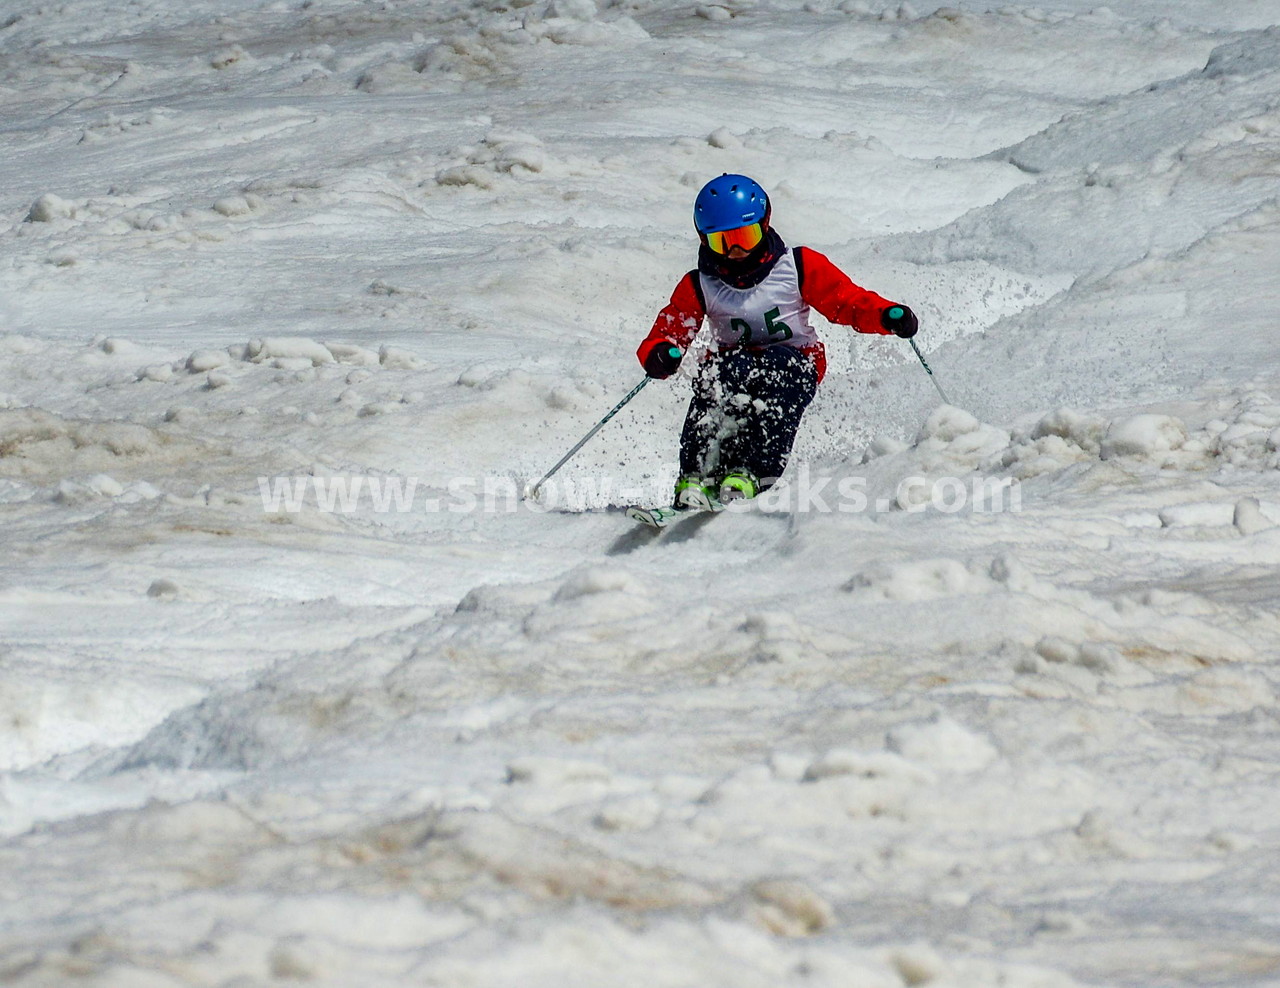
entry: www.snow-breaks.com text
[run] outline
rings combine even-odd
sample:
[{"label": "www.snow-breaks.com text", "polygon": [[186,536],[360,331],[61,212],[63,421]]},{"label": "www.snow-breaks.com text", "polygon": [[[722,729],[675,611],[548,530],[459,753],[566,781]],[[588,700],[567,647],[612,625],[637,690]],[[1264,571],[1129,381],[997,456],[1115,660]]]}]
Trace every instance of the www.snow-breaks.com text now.
[{"label": "www.snow-breaks.com text", "polygon": [[[673,479],[664,477],[645,484],[623,483],[613,477],[552,478],[542,485],[535,497],[529,497],[529,487],[511,476],[453,477],[444,484],[429,484],[413,476],[352,474],[323,476],[297,475],[256,478],[264,513],[298,513],[305,510],[342,514],[375,513],[453,513],[575,512],[614,506],[665,504],[670,502]],[[994,513],[1021,511],[1021,484],[1013,478],[979,476],[905,477],[890,495],[870,496],[866,476],[814,477],[805,464],[751,501],[728,501],[724,509],[784,513],[829,513],[854,514],[891,512]]]}]

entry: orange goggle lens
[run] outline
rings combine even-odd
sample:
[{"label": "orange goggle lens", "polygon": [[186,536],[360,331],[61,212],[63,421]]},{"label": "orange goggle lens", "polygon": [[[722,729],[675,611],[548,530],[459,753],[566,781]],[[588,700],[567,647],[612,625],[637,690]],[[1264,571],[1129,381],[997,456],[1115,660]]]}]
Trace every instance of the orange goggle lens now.
[{"label": "orange goggle lens", "polygon": [[710,233],[706,234],[707,243],[711,250],[719,254],[727,254],[732,247],[738,246],[747,251],[751,251],[760,244],[764,235],[763,225],[758,222],[730,230]]}]

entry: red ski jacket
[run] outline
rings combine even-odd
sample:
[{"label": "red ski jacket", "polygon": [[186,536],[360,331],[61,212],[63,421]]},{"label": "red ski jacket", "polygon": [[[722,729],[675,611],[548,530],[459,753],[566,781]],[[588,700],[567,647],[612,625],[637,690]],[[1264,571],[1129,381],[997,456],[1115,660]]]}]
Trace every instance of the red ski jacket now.
[{"label": "red ski jacket", "polygon": [[[797,247],[795,253],[801,300],[832,323],[849,326],[859,333],[893,335],[880,322],[881,312],[895,303],[857,285],[824,255],[807,247]],[[678,284],[669,302],[658,315],[649,333],[637,350],[637,356],[642,366],[654,348],[667,340],[686,350],[701,327],[706,314],[699,271],[695,270],[685,275]],[[826,367],[825,350],[821,341],[799,347],[814,358],[819,382],[824,375]]]}]

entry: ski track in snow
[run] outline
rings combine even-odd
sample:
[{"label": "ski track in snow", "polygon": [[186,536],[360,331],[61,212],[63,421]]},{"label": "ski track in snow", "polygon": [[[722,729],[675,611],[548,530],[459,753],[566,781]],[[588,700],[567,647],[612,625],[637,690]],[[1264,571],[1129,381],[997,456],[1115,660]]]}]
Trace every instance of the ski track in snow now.
[{"label": "ski track in snow", "polygon": [[[679,5],[664,0],[47,2],[11,0],[0,15],[0,143],[0,514],[0,982],[22,986],[349,985],[885,986],[1263,985],[1280,983],[1277,671],[1280,648],[1280,375],[1275,362],[1280,258],[1280,6],[1271,0],[1061,0],[1050,7],[768,0]],[[509,496],[536,478],[640,378],[632,352],[693,255],[687,208],[701,182],[722,171],[749,172],[771,190],[782,236],[821,249],[857,280],[920,311],[922,348],[956,405],[943,407],[908,347],[825,327],[831,371],[806,419],[786,483],[754,505],[650,535],[608,508],[667,492],[688,379],[648,388],[554,479],[541,506]],[[1019,511],[944,510],[926,492],[948,482],[1019,482]],[[374,510],[373,498],[415,483],[409,510]],[[334,485],[360,479],[364,491],[347,512]]]}]

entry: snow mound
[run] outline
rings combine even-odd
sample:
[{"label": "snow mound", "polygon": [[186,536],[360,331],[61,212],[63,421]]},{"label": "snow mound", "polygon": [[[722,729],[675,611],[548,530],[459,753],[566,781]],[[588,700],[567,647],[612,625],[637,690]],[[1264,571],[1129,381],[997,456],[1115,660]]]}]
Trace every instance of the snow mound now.
[{"label": "snow mound", "polygon": [[435,179],[440,186],[474,186],[486,190],[493,189],[499,176],[518,178],[535,175],[547,169],[550,160],[541,140],[529,134],[512,133],[492,133],[479,144],[453,152],[456,157],[463,159],[461,163],[448,166],[437,172]]},{"label": "snow mound", "polygon": [[999,757],[997,749],[985,738],[946,716],[939,715],[924,721],[910,722],[896,726],[887,734],[887,747],[913,761],[927,765],[936,770],[969,773],[979,771],[995,762]]},{"label": "snow mound", "polygon": [[1102,460],[1125,456],[1148,460],[1165,461],[1164,453],[1181,449],[1188,439],[1188,434],[1184,423],[1172,416],[1153,414],[1143,414],[1112,422],[1101,444],[1100,453]]},{"label": "snow mound", "polygon": [[882,779],[891,779],[920,784],[929,784],[936,780],[934,774],[901,754],[891,751],[876,751],[868,752],[851,749],[838,748],[830,750],[809,764],[803,776],[804,782],[817,782],[822,780],[849,776],[867,780]]},{"label": "snow mound", "polygon": [[536,786],[556,787],[571,783],[609,783],[613,775],[605,766],[590,762],[537,756],[527,756],[512,761],[508,767],[508,779],[513,783],[525,783]]},{"label": "snow mound", "polygon": [[979,421],[974,415],[957,407],[943,405],[931,412],[919,431],[914,449],[924,469],[930,472],[943,468],[960,468],[983,461],[1009,442],[1009,435],[1007,431]]},{"label": "snow mound", "polygon": [[212,350],[196,350],[189,355],[184,364],[185,368],[191,373],[206,373],[225,366],[230,363],[231,357],[226,351]]},{"label": "snow mound", "polygon": [[999,585],[981,565],[968,564],[953,558],[940,558],[898,563],[881,563],[871,566],[852,577],[845,585],[845,589],[856,594],[872,594],[886,600],[913,602],[933,600],[943,597],[992,593],[999,589]]},{"label": "snow mound", "polygon": [[28,222],[41,223],[49,223],[57,219],[72,218],[75,214],[75,205],[54,194],[50,193],[41,196],[31,205],[27,218]]},{"label": "snow mound", "polygon": [[[1006,479],[1027,481],[1105,462],[1129,471],[1153,468],[1197,472],[1240,470],[1264,472],[1280,468],[1280,406],[1265,392],[1247,392],[1223,406],[1222,402],[1194,409],[1198,424],[1192,427],[1185,419],[1162,412],[1146,411],[1109,418],[1101,414],[1061,407],[1007,431],[984,423],[967,411],[949,406],[938,407],[925,421],[914,444],[906,445],[889,439],[874,441],[863,456],[872,491],[889,486],[898,505],[907,509],[929,502],[934,496],[931,483],[956,477],[993,483]],[[1213,523],[1230,525],[1234,499],[1217,510],[1228,517]],[[944,581],[948,578],[940,571],[934,579]]]},{"label": "snow mound", "polygon": [[[126,472],[134,474],[145,468],[182,462],[199,455],[200,447],[161,430],[128,422],[102,422],[68,419],[33,408],[0,410],[0,476],[20,478],[43,483],[79,475],[105,475]],[[106,487],[97,483],[98,492],[110,496],[107,489],[118,486],[114,480]]]},{"label": "snow mound", "polygon": [[643,583],[625,571],[610,567],[593,566],[581,570],[570,577],[556,594],[556,601],[573,601],[592,596],[613,594],[630,595],[642,595],[647,591]]},{"label": "snow mound", "polygon": [[278,366],[289,367],[295,362],[303,363],[307,366],[317,366],[334,362],[334,354],[323,344],[309,338],[264,338],[250,341],[247,348],[247,358],[256,363],[268,361],[286,361],[291,363],[278,363]]}]

